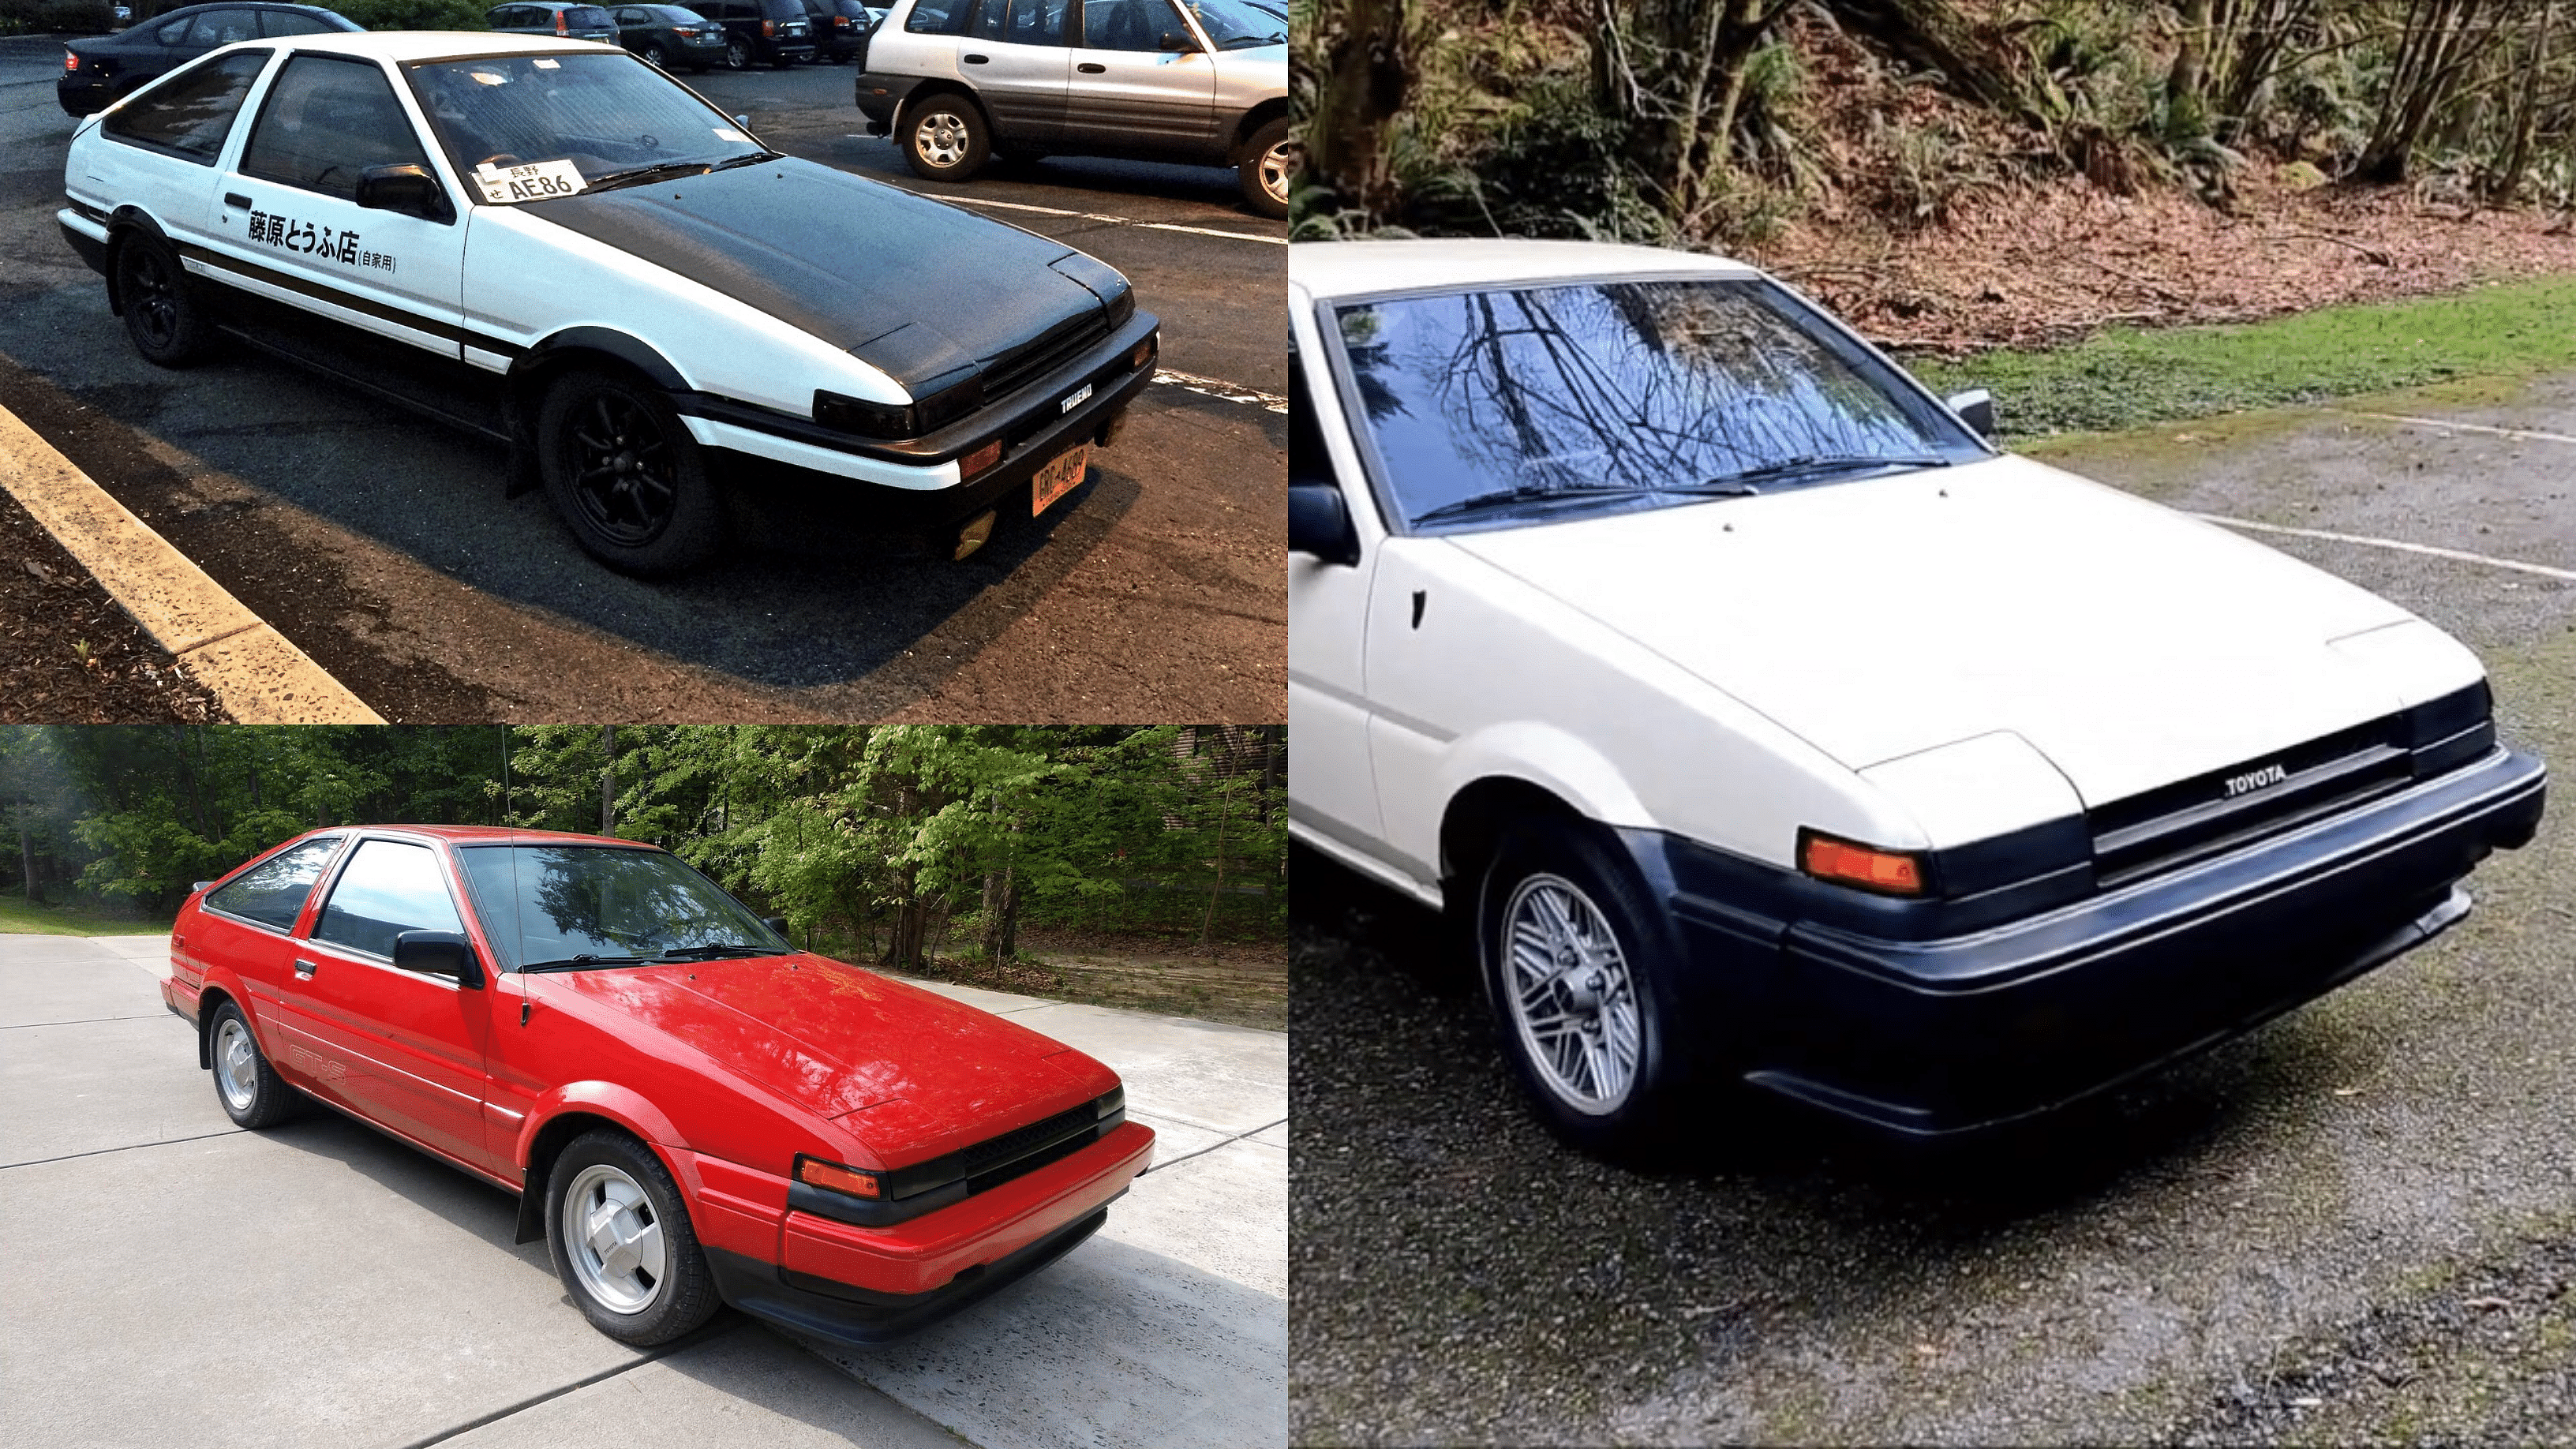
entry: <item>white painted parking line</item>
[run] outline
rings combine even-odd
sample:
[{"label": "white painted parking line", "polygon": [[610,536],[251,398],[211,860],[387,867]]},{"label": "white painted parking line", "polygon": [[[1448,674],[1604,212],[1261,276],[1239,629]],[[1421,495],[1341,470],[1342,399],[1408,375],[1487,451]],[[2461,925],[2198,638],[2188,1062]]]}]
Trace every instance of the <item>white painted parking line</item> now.
[{"label": "white painted parking line", "polygon": [[[912,193],[960,205],[1019,211],[1148,229],[1160,230],[1285,246],[1289,244],[1287,238],[1175,223],[1146,221],[1107,214],[945,193],[916,192]],[[848,133],[849,139],[874,139],[855,133]]]},{"label": "white painted parking line", "polygon": [[2576,584],[2576,570],[2493,557],[2464,551],[2397,540],[2270,524],[2205,513],[2194,513],[2195,517],[2236,529],[2386,549],[2464,562]]},{"label": "white painted parking line", "polygon": [[1260,406],[1269,411],[1283,414],[1288,411],[1288,401],[1284,398],[1220,380],[1168,369],[1159,369],[1152,380],[1154,384],[1178,386],[1186,390],[1234,402]]},{"label": "white painted parking line", "polygon": [[2346,415],[2448,430],[2468,431],[2520,440],[2532,440],[2576,444],[2576,436],[2536,430],[2499,427],[2450,420],[2349,409],[2341,409]]}]

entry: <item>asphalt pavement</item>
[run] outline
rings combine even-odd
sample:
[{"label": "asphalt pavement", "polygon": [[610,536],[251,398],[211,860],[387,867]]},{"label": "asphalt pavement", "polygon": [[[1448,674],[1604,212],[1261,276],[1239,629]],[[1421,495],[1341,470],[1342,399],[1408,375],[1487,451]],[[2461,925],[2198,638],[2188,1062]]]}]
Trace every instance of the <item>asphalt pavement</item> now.
[{"label": "asphalt pavement", "polygon": [[1553,1443],[2533,1442],[2576,1438],[2576,996],[2576,830],[2567,825],[2576,725],[2576,376],[2518,388],[2470,386],[2051,445],[2049,460],[2184,508],[2269,528],[2257,537],[2403,603],[2465,640],[2490,666],[2504,736],[2559,766],[2553,813],[2530,848],[2490,859],[2470,880],[2477,911],[2437,942],[2241,1041],[2100,1105],[1969,1153],[1895,1154],[1783,1111],[1751,1108],[1652,1168],[1619,1168],[1567,1151],[1534,1122],[1503,1075],[1475,984],[1434,916],[1306,854],[1295,863],[1292,1434],[1301,1441]]},{"label": "asphalt pavement", "polygon": [[[584,556],[538,492],[505,499],[503,453],[273,360],[235,353],[179,373],[143,364],[55,225],[70,121],[53,100],[61,50],[43,39],[0,39],[0,406],[16,414],[378,712],[397,722],[888,718],[1092,722],[1156,719],[1268,720],[1284,709],[1285,583],[1277,560],[1285,507],[1284,351],[1276,341],[1285,225],[1248,215],[1222,169],[1064,159],[1005,166],[960,187],[913,179],[889,141],[863,137],[848,66],[683,76],[781,150],[917,191],[955,196],[982,215],[1063,239],[1122,269],[1164,323],[1163,370],[1077,493],[957,564],[870,529],[821,496],[761,508],[751,537],[708,569],[678,582],[638,582]],[[972,305],[972,259],[960,259],[960,305]]]},{"label": "asphalt pavement", "polygon": [[653,1446],[870,1446],[1269,1445],[1285,1440],[1286,1050],[1283,1034],[929,984],[1093,1052],[1125,1077],[1132,1116],[1158,1129],[1158,1158],[1091,1240],[1047,1269],[916,1337],[865,1352],[805,1346],[729,1310],[680,1346],[640,1353],[594,1332],[567,1299],[541,1244],[512,1245],[516,1199],[346,1118],[317,1109],[266,1132],[242,1132],[223,1117],[187,1026],[158,1001],[167,937],[0,936],[0,1223],[13,1259],[0,1309],[0,1443],[31,1446],[553,1445],[578,1440]]}]

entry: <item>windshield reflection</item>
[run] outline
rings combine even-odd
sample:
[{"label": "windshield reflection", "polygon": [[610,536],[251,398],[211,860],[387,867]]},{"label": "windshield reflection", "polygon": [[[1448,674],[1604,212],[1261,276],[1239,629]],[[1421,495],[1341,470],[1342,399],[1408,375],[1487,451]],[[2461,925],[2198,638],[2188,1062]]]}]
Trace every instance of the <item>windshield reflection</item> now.
[{"label": "windshield reflection", "polygon": [[489,934],[510,968],[595,958],[602,963],[703,951],[779,952],[789,948],[745,908],[679,859],[660,850],[606,846],[546,845],[467,847],[457,852]]}]

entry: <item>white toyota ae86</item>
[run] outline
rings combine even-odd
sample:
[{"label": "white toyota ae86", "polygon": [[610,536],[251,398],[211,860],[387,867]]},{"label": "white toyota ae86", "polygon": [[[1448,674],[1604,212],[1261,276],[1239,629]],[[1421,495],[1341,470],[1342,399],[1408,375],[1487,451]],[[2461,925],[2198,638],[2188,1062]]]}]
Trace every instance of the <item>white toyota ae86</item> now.
[{"label": "white toyota ae86", "polygon": [[1990,447],[1992,403],[1981,393],[1939,400],[1842,325],[1755,269],[1714,257],[1601,245],[1494,241],[1307,244],[1291,249],[1291,833],[1313,849],[1469,922],[1501,1043],[1541,1115],[1576,1143],[1612,1150],[1669,1126],[1695,1088],[1746,1083],[1906,1137],[1966,1132],[2058,1107],[2252,1027],[2429,940],[2471,909],[2461,880],[2491,851],[2527,843],[2543,814],[2545,767],[2498,744],[2484,669],[2465,647],[2388,601],[2220,528]]},{"label": "white toyota ae86", "polygon": [[1117,270],[1063,244],[771,149],[680,83],[614,47],[522,35],[401,32],[304,35],[230,45],[160,79],[82,123],[67,150],[62,235],[108,282],[108,300],[146,360],[171,367],[197,360],[221,333],[514,448],[514,486],[541,484],[584,548],[611,566],[646,575],[685,571],[720,548],[727,529],[720,482],[753,474],[854,496],[875,519],[971,553],[1005,516],[1031,517],[1074,490],[1153,370],[1158,328]]}]

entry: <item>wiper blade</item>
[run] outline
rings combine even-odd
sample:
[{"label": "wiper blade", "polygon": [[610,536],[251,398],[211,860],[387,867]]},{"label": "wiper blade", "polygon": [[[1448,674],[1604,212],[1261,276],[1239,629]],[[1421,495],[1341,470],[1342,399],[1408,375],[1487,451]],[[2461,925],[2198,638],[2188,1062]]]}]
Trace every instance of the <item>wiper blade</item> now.
[{"label": "wiper blade", "polygon": [[760,164],[776,160],[787,159],[784,153],[764,149],[744,156],[732,158],[711,165],[707,169],[710,173],[742,166]]},{"label": "wiper blade", "polygon": [[1949,467],[1950,459],[1934,456],[1855,455],[1803,455],[1757,466],[1709,480],[1700,487],[1714,488],[1724,485],[1739,485],[1812,473],[1872,467]]},{"label": "wiper blade", "polygon": [[657,959],[715,959],[726,956],[749,956],[787,954],[778,948],[735,944],[676,948],[658,953]]},{"label": "wiper blade", "polygon": [[1637,495],[1650,490],[1622,485],[1578,484],[1549,486],[1524,485],[1473,496],[1443,505],[1416,516],[1413,521],[1419,524],[1515,504],[1565,498]]},{"label": "wiper blade", "polygon": [[653,958],[637,956],[607,956],[588,954],[580,954],[573,957],[527,964],[518,969],[523,972],[538,972],[586,969],[604,966],[641,964],[652,964]]}]

